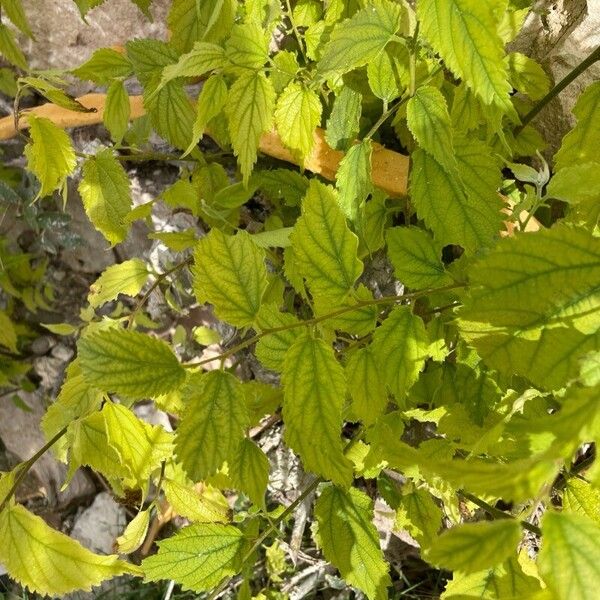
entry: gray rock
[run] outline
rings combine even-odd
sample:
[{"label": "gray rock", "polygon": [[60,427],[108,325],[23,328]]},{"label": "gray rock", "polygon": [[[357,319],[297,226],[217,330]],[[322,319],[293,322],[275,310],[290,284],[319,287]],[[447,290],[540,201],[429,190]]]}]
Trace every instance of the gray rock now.
[{"label": "gray rock", "polygon": [[70,536],[92,551],[101,554],[114,554],[114,546],[116,538],[121,534],[126,526],[127,518],[125,509],[116,502],[108,492],[102,492],[96,496],[92,504],[87,508],[75,519],[75,523],[71,531]]},{"label": "gray rock", "polygon": [[75,4],[72,0],[25,0],[23,4],[35,37],[35,42],[24,37],[20,39],[21,47],[29,59],[31,67],[38,69],[61,69],[72,68],[84,62],[97,48],[124,44],[135,37],[166,38],[166,16],[170,0],[154,0],[151,10],[154,20],[148,20],[130,0],[108,0],[102,5],[90,11],[86,18],[87,23],[82,20]]},{"label": "gray rock", "polygon": [[[21,392],[18,393],[22,401],[31,408],[31,412],[26,412],[7,399],[0,403],[0,438],[8,453],[13,456],[15,462],[22,462],[32,457],[46,442],[40,427],[40,421],[44,411],[44,402],[40,394]],[[30,472],[30,476],[25,480],[23,488],[17,491],[17,499],[26,499],[30,496],[45,496],[50,506],[64,507],[82,498],[92,495],[95,491],[95,486],[89,477],[81,470],[77,471],[68,487],[61,491],[62,484],[65,480],[67,470],[66,466],[55,459],[51,452],[47,452],[35,463]]]},{"label": "gray rock", "polygon": [[[534,5],[534,9],[527,18],[520,34],[511,46],[511,50],[519,51],[530,56],[538,61],[557,83],[583,60],[600,44],[600,0],[538,0]],[[574,118],[571,112],[580,93],[592,82],[600,79],[600,61],[581,75],[544,109],[536,119],[535,123],[549,143],[549,151],[554,152],[560,145],[561,139],[574,123]]]}]

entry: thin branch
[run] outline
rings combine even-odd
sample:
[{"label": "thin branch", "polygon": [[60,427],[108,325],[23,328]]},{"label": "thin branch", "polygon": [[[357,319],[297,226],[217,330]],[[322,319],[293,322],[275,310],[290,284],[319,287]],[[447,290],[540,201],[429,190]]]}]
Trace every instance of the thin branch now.
[{"label": "thin branch", "polygon": [[390,304],[408,299],[414,299],[429,294],[461,288],[465,287],[465,284],[453,284],[443,287],[423,290],[406,294],[390,296],[385,296],[377,299],[360,301],[351,306],[345,307],[324,315],[282,326],[266,329],[235,346],[216,356],[207,358],[197,362],[187,363],[181,364],[185,368],[195,368],[202,365],[219,360],[223,360],[228,357],[254,344],[264,337],[268,335],[301,327],[311,326],[355,310],[362,307],[379,305],[384,304]]},{"label": "thin branch", "polygon": [[[515,517],[489,504],[471,493],[462,490],[457,492],[466,499],[484,510],[493,517],[497,519],[514,519]],[[526,521],[521,520],[520,523],[523,528],[536,535],[541,536],[542,532],[540,528]]]},{"label": "thin branch", "polygon": [[20,470],[7,494],[0,505],[0,513],[6,506],[15,493],[17,489],[30,470],[37,461],[43,455],[58,441],[66,434],[68,428],[64,427],[49,441],[31,457],[20,465]]},{"label": "thin branch", "polygon": [[515,137],[540,113],[543,108],[559,94],[564,89],[593,64],[600,60],[600,45],[595,50],[576,67],[571,71],[557,84],[523,117],[519,126],[515,128],[514,133]]},{"label": "thin branch", "polygon": [[192,257],[190,257],[161,274],[157,276],[156,280],[138,302],[128,318],[127,324],[127,328],[130,328],[135,318],[147,301],[150,296],[168,276],[188,265],[192,262]]}]

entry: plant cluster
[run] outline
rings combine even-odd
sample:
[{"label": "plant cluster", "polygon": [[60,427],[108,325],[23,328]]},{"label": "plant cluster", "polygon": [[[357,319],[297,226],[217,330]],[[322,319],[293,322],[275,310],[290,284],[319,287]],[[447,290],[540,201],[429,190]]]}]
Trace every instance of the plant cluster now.
[{"label": "plant cluster", "polygon": [[[600,585],[600,474],[592,448],[600,433],[600,238],[600,81],[588,86],[575,105],[576,124],[548,165],[540,155],[545,142],[529,121],[551,89],[549,78],[533,59],[504,48],[517,35],[531,6],[522,0],[386,0],[173,0],[168,19],[170,40],[133,39],[122,49],[102,48],[70,73],[30,72],[7,26],[1,25],[0,50],[23,73],[16,81],[16,107],[27,89],[70,112],[91,110],[64,91],[72,75],[107,88],[103,119],[113,143],[91,155],[76,151],[69,135],[52,120],[32,111],[16,115],[27,129],[27,169],[39,183],[37,200],[66,193],[68,177],[80,176],[79,193],[89,219],[111,247],[124,241],[135,220],[148,223],[155,203],[191,213],[207,233],[151,231],[182,259],[158,274],[140,256],[107,268],[93,285],[79,322],[49,325],[56,332],[77,336],[77,354],[41,424],[49,442],[33,458],[0,477],[0,561],[20,584],[42,594],[61,595],[127,572],[150,581],[168,580],[215,599],[234,577],[240,582],[237,598],[284,598],[275,580],[263,588],[252,579],[256,562],[285,560],[279,544],[300,503],[314,495],[312,540],[345,581],[371,600],[390,598],[397,582],[381,549],[374,521],[374,500],[384,501],[395,516],[395,528],[406,530],[419,545],[422,559],[449,574],[442,598],[592,599]],[[118,555],[96,556],[13,500],[15,491],[32,464],[49,449],[73,472],[86,465],[102,475],[117,497],[137,497],[138,512],[118,541]],[[215,329],[194,332],[201,343],[221,341],[222,353],[201,359],[183,356],[145,311],[150,294],[161,288],[174,306],[187,291],[234,330],[226,341]],[[271,423],[283,423],[284,440],[308,473],[303,490],[288,490],[287,506],[266,493],[271,469],[266,455],[250,433],[269,415]],[[133,207],[125,161],[162,159],[147,143],[153,131],[167,141],[180,168],[179,179],[161,197]],[[158,543],[158,551],[137,565],[122,558],[138,550],[163,497],[189,524]],[[9,307],[29,301],[16,282],[39,274],[2,245],[1,285]],[[0,314],[0,343],[12,356],[0,362],[3,384],[11,379],[24,340],[7,310]],[[175,432],[142,422],[132,408],[150,400],[176,420]],[[387,170],[381,145],[405,154],[410,175]],[[30,33],[18,0],[1,0],[2,10],[23,32]],[[134,104],[126,89],[132,77],[143,87],[143,114],[130,121]],[[275,153],[301,167],[263,165],[258,152]],[[384,264],[393,275],[387,287],[377,283],[373,266]],[[240,371],[237,364],[251,355],[262,366]],[[224,166],[229,152],[237,158],[236,178]],[[75,0],[83,14],[103,0]],[[240,496],[233,512],[227,500],[232,489]],[[151,0],[134,1],[147,12]]]}]

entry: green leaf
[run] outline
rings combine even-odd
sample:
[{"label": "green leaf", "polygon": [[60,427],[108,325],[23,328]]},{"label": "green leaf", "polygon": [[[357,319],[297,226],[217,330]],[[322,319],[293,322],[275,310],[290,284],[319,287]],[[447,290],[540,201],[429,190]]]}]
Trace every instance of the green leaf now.
[{"label": "green leaf", "polygon": [[178,58],[178,54],[173,47],[164,42],[153,39],[135,39],[126,43],[127,56],[131,63],[135,73],[141,84],[145,87],[152,82],[154,87],[158,84],[161,78],[162,70],[167,66],[177,62]]},{"label": "green leaf", "polygon": [[[554,174],[547,187],[547,196],[559,199],[572,204],[582,203],[587,201],[596,202],[600,196],[600,162],[589,162],[587,163],[564,167]],[[586,182],[583,186],[581,182]]]},{"label": "green leaf", "polygon": [[286,86],[294,79],[299,69],[299,65],[296,56],[293,52],[286,50],[281,50],[272,59],[274,67],[270,75],[270,79],[277,94],[281,93]]},{"label": "green leaf", "polygon": [[516,552],[522,534],[520,523],[513,519],[507,519],[488,522],[469,523],[456,526],[442,534],[433,544],[427,554],[427,560],[449,570],[454,570],[466,573],[473,573],[497,565]]},{"label": "green leaf", "polygon": [[142,421],[129,409],[122,405],[106,402],[103,407],[101,413],[105,421],[106,430],[110,446],[117,452],[123,465],[127,468],[135,485],[144,491],[152,471],[160,467],[161,462],[171,457],[173,453],[171,437],[160,425],[152,426]]},{"label": "green leaf", "polygon": [[459,244],[471,253],[481,246],[489,245],[499,232],[502,221],[502,216],[499,210],[466,193],[460,181],[451,175],[431,156],[421,150],[416,150],[412,155],[412,163],[410,191],[418,213],[432,231],[438,242],[443,245]]},{"label": "green leaf", "polygon": [[442,525],[443,512],[436,503],[431,494],[426,489],[420,488],[405,494],[401,497],[399,506],[396,510],[395,529],[406,529],[410,534],[419,544],[423,548],[429,547],[437,537],[437,534]]},{"label": "green leaf", "polygon": [[88,60],[77,68],[70,72],[77,77],[84,80],[89,80],[100,85],[108,85],[116,78],[125,78],[130,76],[132,72],[132,64],[126,55],[111,48],[100,48],[94,52]]},{"label": "green leaf", "polygon": [[116,539],[118,550],[120,554],[129,554],[134,552],[142,545],[147,533],[150,520],[151,508],[141,511],[130,521],[122,535]]},{"label": "green leaf", "polygon": [[28,70],[27,60],[23,52],[17,43],[11,30],[5,25],[0,23],[0,53],[4,58],[17,67],[25,71]]},{"label": "green leaf", "polygon": [[88,296],[88,301],[91,307],[97,308],[108,302],[117,298],[119,294],[124,294],[130,296],[137,296],[147,281],[149,276],[148,269],[144,261],[140,259],[135,258],[108,267],[93,284],[91,284]]},{"label": "green leaf", "polygon": [[176,433],[176,454],[188,475],[194,481],[202,480],[216,472],[225,461],[231,462],[236,455],[240,444],[244,438],[244,430],[248,423],[248,415],[244,400],[244,393],[240,382],[232,375],[218,369],[201,376],[195,376],[186,388],[187,405]]},{"label": "green leaf", "polygon": [[113,484],[120,479],[131,481],[132,485],[135,485],[129,469],[113,446],[109,443],[104,415],[100,412],[96,411],[82,419],[76,420],[69,428],[68,436],[69,446],[69,474],[72,475],[78,467],[86,465],[102,474]]},{"label": "green leaf", "polygon": [[366,426],[374,423],[384,412],[388,403],[388,397],[386,387],[381,377],[380,368],[373,350],[372,346],[367,346],[356,351],[349,357],[345,370],[348,382],[348,387],[352,401],[351,409],[352,417],[362,421]]},{"label": "green leaf", "polygon": [[123,167],[114,156],[111,150],[107,148],[86,160],[83,165],[83,176],[78,189],[81,195],[86,213],[92,223],[112,245],[116,244],[124,240],[127,234],[127,227],[124,220],[131,208],[130,181]]},{"label": "green leaf", "polygon": [[196,111],[196,116],[193,127],[192,141],[183,156],[188,155],[202,138],[209,122],[215,117],[222,112],[227,101],[228,89],[224,79],[221,75],[213,75],[206,80],[198,97]]},{"label": "green leaf", "polygon": [[101,556],[94,554],[66,535],[50,528],[40,517],[34,515],[20,505],[14,505],[3,510],[0,514],[0,559],[13,579],[32,592],[44,595],[60,596],[78,590],[90,591],[93,586],[99,585],[102,581],[125,573],[138,574],[138,568],[120,560],[116,555]]},{"label": "green leaf", "polygon": [[336,178],[336,184],[339,191],[338,201],[347,218],[354,224],[361,218],[367,197],[372,192],[373,188],[371,177],[371,159],[372,145],[370,139],[365,139],[360,143],[352,146],[340,163]]},{"label": "green leaf", "polygon": [[6,15],[18,29],[32,39],[35,39],[28,23],[27,17],[23,8],[22,0],[2,0],[2,10]]},{"label": "green leaf", "polygon": [[119,80],[114,80],[109,86],[106,98],[106,103],[103,115],[103,122],[105,126],[111,134],[111,138],[116,144],[120,144],[128,128],[130,115],[130,103],[128,95],[123,82]]},{"label": "green leaf", "polygon": [[503,43],[498,33],[500,12],[492,0],[418,0],[417,5],[417,13],[423,35],[457,78],[463,80],[486,104],[498,106],[506,113],[515,113],[509,98],[511,91],[504,56]]},{"label": "green leaf", "polygon": [[441,165],[450,173],[455,173],[458,169],[455,155],[451,121],[444,96],[437,88],[430,86],[420,86],[409,100],[407,106],[407,124],[412,134],[421,148],[433,156],[437,162]]},{"label": "green leaf", "polygon": [[[296,340],[302,331],[300,327],[289,328],[264,335],[258,342],[255,350],[256,356],[266,368],[281,372],[283,368],[285,356],[287,351]],[[292,314],[280,312],[276,305],[266,305],[261,308],[256,321],[256,325],[260,332],[271,329],[276,329],[298,324],[301,322]]]},{"label": "green leaf", "polygon": [[353,288],[356,280],[361,275],[363,264],[357,257],[358,239],[348,228],[334,191],[331,187],[324,185],[313,179],[303,203],[301,216],[297,221],[291,234],[292,246],[296,261],[296,267],[306,280],[314,296],[326,298],[335,303],[343,302]]},{"label": "green leaf", "polygon": [[128,330],[114,328],[90,333],[81,338],[78,343],[78,352],[83,376],[88,383],[103,391],[120,393],[129,398],[142,399],[167,393],[181,386],[185,378],[185,371],[168,345],[163,341],[144,334]]},{"label": "green leaf", "polygon": [[236,0],[173,0],[167,19],[168,28],[171,33],[170,42],[178,53],[183,53],[191,50],[195,42],[200,41],[217,43],[230,33],[236,12],[237,4]]},{"label": "green leaf", "polygon": [[253,504],[260,508],[265,508],[265,500],[264,498],[267,487],[269,476],[269,462],[264,452],[253,442],[249,438],[244,438],[241,443],[235,456],[229,465],[229,475],[235,488],[247,494]]},{"label": "green leaf", "polygon": [[[65,380],[56,399],[48,408],[41,421],[41,427],[47,440],[52,439],[56,434],[75,420],[87,416],[99,408],[103,395],[100,391],[87,383],[83,377],[78,360],[74,360],[67,368]],[[66,458],[66,443],[62,440],[52,448],[61,461]]]},{"label": "green leaf", "polygon": [[257,150],[261,135],[272,127],[275,98],[275,93],[271,83],[261,71],[240,76],[231,87],[225,108],[229,124],[229,132],[236,157],[237,155],[244,182],[247,183],[257,156]]},{"label": "green leaf", "polygon": [[559,225],[549,230],[502,240],[493,251],[476,263],[470,271],[472,289],[460,314],[459,326],[463,337],[469,341],[488,365],[508,376],[516,373],[528,378],[539,387],[546,389],[558,389],[579,374],[579,358],[588,352],[600,348],[600,308],[597,282],[600,277],[600,240],[583,229]]},{"label": "green leaf", "polygon": [[352,335],[363,336],[369,335],[374,330],[379,312],[377,306],[370,304],[360,305],[365,301],[370,302],[374,299],[371,291],[362,284],[359,284],[353,295],[342,302],[336,305],[336,311],[348,308],[357,307],[353,310],[348,310],[336,316],[331,316],[332,310],[331,302],[326,298],[315,297],[314,302],[314,313],[316,317],[323,317],[322,326],[332,331],[339,331],[348,333]]},{"label": "green leaf", "polygon": [[451,119],[453,127],[457,131],[467,132],[478,128],[485,119],[484,113],[481,102],[478,98],[464,82],[454,89],[454,94],[451,111]]},{"label": "green leaf", "polygon": [[290,447],[300,455],[307,470],[312,471],[342,485],[349,485],[352,478],[352,464],[343,454],[341,434],[342,420],[342,411],[346,390],[346,384],[343,369],[336,359],[332,348],[322,340],[312,338],[305,334],[290,347],[285,358],[283,373],[284,396],[283,413],[285,425],[285,438]]},{"label": "green leaf", "polygon": [[259,311],[262,297],[267,285],[267,277],[264,251],[256,246],[247,232],[241,231],[234,236],[229,236],[216,229],[212,229],[209,234],[199,241],[195,250],[193,271],[194,281],[194,291],[199,301],[213,303],[216,314],[221,318],[238,327],[244,327],[253,323]]},{"label": "green leaf", "polygon": [[9,317],[4,311],[0,311],[0,346],[3,346],[14,353],[18,353],[17,342],[17,333],[13,323]]},{"label": "green leaf", "polygon": [[399,82],[398,65],[397,61],[388,50],[380,53],[372,60],[367,64],[367,74],[369,85],[374,95],[388,103],[401,95],[401,90]]},{"label": "green leaf", "polygon": [[322,108],[320,100],[315,91],[311,90],[299,83],[291,82],[283,91],[278,98],[274,116],[278,132],[284,144],[291,149],[299,154],[302,160],[306,160],[312,151],[315,142],[314,135],[315,129],[320,123]]},{"label": "green leaf", "polygon": [[441,597],[442,600],[512,600],[530,598],[538,598],[537,593],[541,591],[540,581],[536,578],[525,574],[515,556],[504,563],[493,568],[470,574],[455,572],[452,579],[448,583],[444,592]]},{"label": "green leaf", "polygon": [[335,566],[346,581],[360,590],[371,600],[384,600],[388,598],[387,589],[392,583],[388,573],[388,566],[379,545],[379,535],[373,523],[373,502],[365,493],[355,488],[344,490],[330,485],[325,488],[316,502],[315,510],[318,526],[318,540],[326,559]]},{"label": "green leaf", "polygon": [[242,567],[241,560],[246,544],[243,534],[238,528],[229,525],[211,524],[195,524],[184,528],[169,538],[158,542],[159,550],[157,554],[143,560],[142,567],[146,581],[173,580],[182,585],[183,590],[208,591],[217,586],[223,578],[235,576]]},{"label": "green leaf", "polygon": [[381,326],[377,328],[373,336],[372,346],[378,363],[380,376],[396,399],[401,404],[411,386],[416,382],[429,354],[429,339],[423,322],[421,318],[413,314],[410,306],[402,306],[393,309]]},{"label": "green leaf", "polygon": [[221,47],[215,44],[203,42],[196,42],[192,50],[189,52],[180,56],[177,63],[168,65],[163,69],[161,81],[157,89],[161,89],[166,84],[174,79],[182,77],[200,77],[211,71],[221,68],[225,63],[224,51]]},{"label": "green leaf", "polygon": [[260,248],[264,248],[264,249],[276,247],[281,248],[285,248],[291,246],[290,236],[293,230],[293,227],[285,227],[276,229],[263,231],[252,235],[251,236],[252,241]]},{"label": "green leaf", "polygon": [[532,100],[537,101],[544,97],[550,89],[550,79],[542,67],[534,60],[527,56],[517,52],[511,52],[505,59],[508,66],[509,78],[513,87],[520,92],[529,96]]},{"label": "green leaf", "polygon": [[240,24],[234,26],[225,47],[225,54],[227,61],[227,71],[237,75],[246,75],[249,71],[255,72],[261,69],[268,60],[268,40],[264,30],[260,25],[255,22]]},{"label": "green leaf", "polygon": [[561,146],[555,157],[555,167],[557,171],[568,166],[574,166],[598,160],[598,148],[600,144],[600,119],[598,115],[600,108],[600,80],[588,86],[580,96],[573,110],[573,114],[577,117],[577,125],[563,138]]},{"label": "green leaf", "polygon": [[547,512],[542,521],[543,542],[538,561],[539,569],[543,579],[557,600],[594,600],[597,596],[597,591],[600,585],[600,526],[586,516],[562,513]]},{"label": "green leaf", "polygon": [[562,500],[563,509],[565,513],[569,513],[585,515],[600,525],[600,490],[584,480],[577,477],[570,477],[566,482]]},{"label": "green leaf", "polygon": [[176,513],[192,521],[204,523],[225,522],[229,521],[230,508],[225,497],[213,487],[203,484],[192,487],[167,478],[163,482],[163,489],[168,501]]},{"label": "green leaf", "polygon": [[31,141],[27,145],[24,151],[28,162],[28,168],[40,181],[41,187],[37,197],[49,196],[54,190],[62,188],[65,184],[67,176],[72,173],[76,165],[76,157],[71,140],[65,131],[61,129],[48,119],[34,116],[31,112],[27,117],[30,128]]},{"label": "green leaf", "polygon": [[150,117],[153,126],[157,133],[179,149],[186,149],[190,146],[195,116],[192,104],[184,88],[183,82],[179,80],[171,81],[157,91],[158,77],[157,73],[144,91],[144,105]]},{"label": "green leaf", "polygon": [[347,72],[368,63],[379,55],[393,38],[400,26],[401,16],[401,6],[387,0],[374,0],[369,6],[357,12],[353,17],[340,23],[334,28],[329,41],[326,45],[321,59],[318,64],[317,73],[324,77]]},{"label": "green leaf", "polygon": [[392,263],[396,277],[409,288],[416,289],[422,289],[439,287],[450,283],[451,279],[446,272],[441,257],[441,251],[436,245],[427,232],[421,229],[413,227],[394,227],[386,230],[386,238],[389,258]]},{"label": "green leaf", "polygon": [[336,96],[331,113],[326,125],[325,138],[327,142],[333,149],[346,151],[351,147],[359,132],[359,125],[362,109],[362,95],[348,86],[344,86],[338,96]]}]

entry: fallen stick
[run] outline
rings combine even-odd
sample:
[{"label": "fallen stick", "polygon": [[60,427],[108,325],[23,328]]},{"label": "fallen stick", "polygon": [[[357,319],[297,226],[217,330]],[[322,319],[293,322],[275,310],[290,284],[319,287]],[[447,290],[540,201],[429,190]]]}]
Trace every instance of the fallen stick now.
[{"label": "fallen stick", "polygon": [[[87,108],[92,108],[96,111],[88,113],[73,111],[48,103],[23,112],[19,120],[18,129],[28,128],[27,115],[32,114],[49,119],[62,128],[68,128],[93,125],[102,122],[106,98],[106,94],[95,93],[82,96],[76,99]],[[373,144],[372,161],[373,184],[393,196],[401,196],[406,194],[407,188],[409,164],[408,157],[385,148],[379,144]],[[325,140],[324,131],[319,128],[314,132],[315,142],[314,148],[304,165],[307,170],[322,175],[325,179],[333,180],[344,153],[330,148]],[[274,130],[261,136],[259,148],[263,153],[275,158],[298,165],[298,162],[282,142],[279,136]],[[0,140],[9,139],[17,135],[13,115],[0,119]],[[145,114],[142,96],[130,96],[131,119],[137,118]]]},{"label": "fallen stick", "polygon": [[[93,108],[95,112],[88,113],[73,111],[48,103],[39,106],[23,112],[19,120],[18,130],[28,128],[27,115],[32,113],[38,116],[48,118],[61,128],[68,128],[98,124],[102,122],[106,98],[106,94],[92,93],[76,98],[85,108]],[[408,187],[409,157],[388,149],[374,142],[372,153],[372,180],[374,185],[393,197],[406,196]],[[313,150],[303,166],[308,170],[330,180],[335,180],[336,173],[344,153],[333,149],[326,143],[324,131],[318,127],[314,133],[315,142]],[[261,135],[259,149],[268,156],[298,165],[298,161],[284,145],[276,130]],[[0,140],[9,139],[17,135],[14,116],[10,115],[0,119]],[[130,118],[135,119],[145,114],[142,96],[130,96]],[[529,221],[525,231],[538,231],[542,226],[533,216]],[[506,229],[501,235],[511,235],[517,227],[514,222],[506,221]],[[505,214],[512,215],[512,207],[509,201],[504,198],[508,205],[504,210]],[[528,212],[523,211],[520,216],[522,222],[527,221]]]}]

